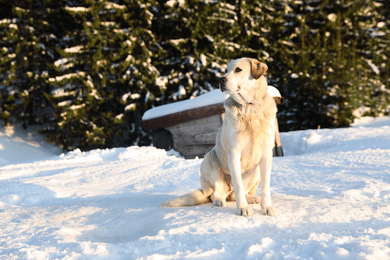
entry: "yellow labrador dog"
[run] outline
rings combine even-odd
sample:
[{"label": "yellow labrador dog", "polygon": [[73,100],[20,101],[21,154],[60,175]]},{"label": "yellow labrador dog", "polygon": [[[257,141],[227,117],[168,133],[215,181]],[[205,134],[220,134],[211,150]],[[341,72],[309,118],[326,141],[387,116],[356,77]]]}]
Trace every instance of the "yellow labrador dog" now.
[{"label": "yellow labrador dog", "polygon": [[[266,215],[275,216],[275,211],[271,203],[270,188],[270,179],[272,163],[272,148],[274,147],[276,114],[277,110],[275,102],[267,92],[268,87],[266,79],[263,75],[268,69],[266,65],[255,59],[247,58],[240,58],[232,61],[228,64],[225,75],[220,78],[220,90],[230,95],[224,103],[225,111],[225,118],[216,138],[216,145],[205,157],[201,164],[200,173],[200,178],[202,190],[197,190],[188,194],[166,201],[160,206],[165,207],[172,207],[191,206],[206,203],[212,201],[215,206],[225,206],[227,200],[236,200],[239,215],[248,216],[253,215],[253,210],[247,203],[260,203],[261,212]],[[257,188],[261,182],[261,198],[255,195]]]}]

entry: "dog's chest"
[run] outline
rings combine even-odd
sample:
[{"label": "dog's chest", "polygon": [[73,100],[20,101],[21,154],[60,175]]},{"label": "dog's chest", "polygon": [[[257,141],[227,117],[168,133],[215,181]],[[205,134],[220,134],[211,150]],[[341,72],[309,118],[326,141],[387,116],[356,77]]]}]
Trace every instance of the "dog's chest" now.
[{"label": "dog's chest", "polygon": [[261,110],[256,113],[241,113],[243,112],[238,113],[234,116],[237,123],[236,125],[238,131],[238,135],[241,135],[250,137],[252,143],[258,143],[271,133],[273,129],[272,125],[275,116],[267,111]]},{"label": "dog's chest", "polygon": [[243,123],[242,126],[243,126],[237,133],[238,139],[241,139],[246,145],[244,150],[249,150],[249,154],[250,153],[260,147],[264,149],[265,142],[269,141],[271,135],[273,131],[271,130],[273,129],[270,121],[265,119],[261,117],[255,118],[242,118]]},{"label": "dog's chest", "polygon": [[[225,108],[226,112],[224,121],[221,132],[220,139],[225,155],[221,153],[220,157],[223,158],[232,149],[239,149],[241,153],[240,157],[241,161],[242,171],[245,172],[250,170],[258,164],[265,153],[272,152],[272,148],[274,144],[275,130],[276,106],[273,100],[270,97],[268,104],[257,106],[242,106],[230,98],[225,103]],[[224,163],[227,168],[227,161]]]},{"label": "dog's chest", "polygon": [[253,167],[258,164],[260,160],[264,153],[272,150],[274,139],[274,135],[275,131],[274,126],[275,115],[273,115],[267,111],[264,110],[257,113],[246,114],[244,113],[238,113],[235,119],[237,123],[237,141],[242,143],[242,147],[241,158],[242,166],[248,169]]}]

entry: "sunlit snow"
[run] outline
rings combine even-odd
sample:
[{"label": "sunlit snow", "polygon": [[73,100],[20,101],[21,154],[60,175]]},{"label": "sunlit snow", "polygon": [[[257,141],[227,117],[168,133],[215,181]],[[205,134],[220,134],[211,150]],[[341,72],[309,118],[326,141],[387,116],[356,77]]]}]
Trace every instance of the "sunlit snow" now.
[{"label": "sunlit snow", "polygon": [[[199,188],[199,169],[202,159],[187,160],[173,155],[173,151],[168,152],[151,147],[129,147],[82,152],[78,150],[60,155],[38,142],[31,151],[28,135],[15,129],[7,133],[3,128],[0,138],[1,145],[0,190],[0,259],[221,259],[390,259],[390,117],[377,119],[364,119],[349,128],[312,130],[281,133],[282,143],[286,156],[274,158],[272,175],[271,194],[278,216],[272,217],[261,215],[259,205],[252,205],[255,216],[248,218],[237,215],[234,202],[228,203],[227,207],[217,208],[209,204],[185,208],[158,208],[163,201]],[[32,158],[39,151],[41,156]]]}]

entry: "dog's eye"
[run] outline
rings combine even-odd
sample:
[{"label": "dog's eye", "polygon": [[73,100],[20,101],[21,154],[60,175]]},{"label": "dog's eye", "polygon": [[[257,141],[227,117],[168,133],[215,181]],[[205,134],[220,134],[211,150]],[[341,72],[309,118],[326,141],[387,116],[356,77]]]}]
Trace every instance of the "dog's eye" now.
[{"label": "dog's eye", "polygon": [[224,72],[225,72],[225,75],[228,71],[226,68]]},{"label": "dog's eye", "polygon": [[242,70],[242,68],[241,70],[238,66],[235,70],[235,72],[241,72]]}]

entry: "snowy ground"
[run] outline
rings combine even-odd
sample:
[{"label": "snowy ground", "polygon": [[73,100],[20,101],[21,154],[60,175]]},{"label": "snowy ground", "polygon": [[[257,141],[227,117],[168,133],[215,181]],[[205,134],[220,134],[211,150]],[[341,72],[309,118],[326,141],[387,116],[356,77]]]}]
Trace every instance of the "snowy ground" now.
[{"label": "snowy ground", "polygon": [[[27,158],[30,162],[20,164],[20,157],[32,156],[27,148],[18,149],[16,161],[2,152],[0,172],[0,259],[212,259],[390,259],[390,118],[363,121],[351,128],[299,131],[282,134],[282,144],[287,156],[274,159],[272,181],[272,196],[278,215],[271,217],[261,215],[258,204],[253,206],[255,215],[250,218],[237,216],[234,202],[223,208],[217,208],[209,204],[186,208],[158,208],[163,201],[199,188],[199,167],[202,159],[187,160],[173,156],[151,147],[134,147],[92,151],[85,153],[76,150],[65,155],[48,154],[39,158]],[[11,142],[2,144],[3,150],[12,151]],[[4,142],[13,138],[0,139]]]},{"label": "snowy ground", "polygon": [[61,155],[61,149],[55,146],[48,144],[43,137],[34,130],[34,128],[29,128],[29,130],[24,130],[20,128],[15,129],[14,127],[8,126],[6,127],[0,126],[0,166],[12,163],[19,163],[36,160],[49,157],[55,155]]}]

